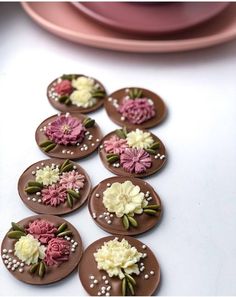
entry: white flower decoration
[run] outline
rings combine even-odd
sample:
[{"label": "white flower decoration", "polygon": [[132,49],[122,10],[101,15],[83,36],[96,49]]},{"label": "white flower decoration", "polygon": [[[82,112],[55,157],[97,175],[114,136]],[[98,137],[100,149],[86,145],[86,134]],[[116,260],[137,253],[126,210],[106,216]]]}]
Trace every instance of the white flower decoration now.
[{"label": "white flower decoration", "polygon": [[91,78],[85,77],[86,76],[82,76],[72,80],[72,85],[75,89],[82,90],[88,90],[86,91],[91,92],[95,89],[96,89],[95,85],[95,81]]},{"label": "white flower decoration", "polygon": [[73,91],[70,97],[72,104],[73,104],[79,107],[83,107],[85,108],[93,106],[97,101],[97,99],[92,97],[92,95],[90,91],[86,89],[79,89],[81,90],[77,90]]},{"label": "white flower decoration", "polygon": [[126,181],[123,183],[115,182],[108,188],[103,192],[103,203],[106,208],[109,212],[114,212],[117,217],[121,217],[125,214],[128,214],[132,216],[135,214],[140,214],[143,212],[143,208],[149,203],[144,198],[144,193],[140,191],[140,187],[135,185],[130,181]]},{"label": "white flower decoration", "polygon": [[142,130],[138,129],[134,130],[136,131],[132,131],[127,134],[127,142],[130,147],[134,148],[138,148],[145,149],[150,147],[154,142],[154,140],[149,132],[143,132]]},{"label": "white flower decoration", "polygon": [[38,169],[36,172],[36,181],[41,183],[46,186],[51,185],[59,181],[59,168],[57,167],[55,168],[54,166],[48,167],[50,166],[46,166],[41,169]]},{"label": "white flower decoration", "polygon": [[137,264],[135,263],[139,262],[142,256],[142,253],[138,252],[136,248],[130,245],[126,239],[122,239],[122,241],[118,241],[118,237],[114,239],[104,243],[97,251],[94,255],[95,259],[97,263],[97,268],[100,270],[104,270],[108,273],[109,277],[117,276],[121,279],[125,278],[124,272],[128,274],[134,273],[138,275],[140,272]]},{"label": "white flower decoration", "polygon": [[17,256],[20,260],[24,262],[28,265],[37,263],[39,259],[44,259],[46,247],[40,244],[40,242],[31,235],[29,233],[28,235],[20,237],[20,239],[16,242],[15,247],[15,256]]}]

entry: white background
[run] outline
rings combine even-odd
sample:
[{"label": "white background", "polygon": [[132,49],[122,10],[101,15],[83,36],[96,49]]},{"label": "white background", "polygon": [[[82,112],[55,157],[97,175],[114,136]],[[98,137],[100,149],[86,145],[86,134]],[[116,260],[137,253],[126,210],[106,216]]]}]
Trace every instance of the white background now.
[{"label": "white background", "polygon": [[[147,179],[157,191],[162,199],[164,207],[164,216],[159,226],[152,231],[137,238],[150,246],[156,255],[161,265],[162,281],[158,295],[219,295],[236,294],[236,238],[235,234],[236,226],[236,87],[236,41],[213,48],[194,52],[174,54],[128,54],[90,48],[62,40],[41,29],[23,12],[19,4],[0,4],[0,104],[1,108],[0,123],[1,182],[0,187],[0,239],[7,232],[11,221],[17,221],[34,214],[20,201],[17,191],[17,181],[23,170],[31,164],[45,158],[36,145],[34,138],[35,129],[42,120],[56,112],[49,104],[45,95],[47,84],[56,77],[64,73],[81,73],[93,76],[103,82],[109,93],[119,88],[133,85],[149,88],[163,97],[168,107],[169,113],[165,122],[153,130],[163,141],[168,151],[168,164],[161,172]],[[7,295],[86,295],[76,273],[55,285],[43,287],[32,287],[15,280],[0,262],[0,294]],[[80,231],[85,248],[96,239],[108,235],[96,226],[88,213],[87,206],[66,217]],[[91,176],[93,185],[112,175],[103,166],[98,156],[94,155],[79,162]],[[116,128],[103,109],[91,114],[101,126],[104,134]]]}]

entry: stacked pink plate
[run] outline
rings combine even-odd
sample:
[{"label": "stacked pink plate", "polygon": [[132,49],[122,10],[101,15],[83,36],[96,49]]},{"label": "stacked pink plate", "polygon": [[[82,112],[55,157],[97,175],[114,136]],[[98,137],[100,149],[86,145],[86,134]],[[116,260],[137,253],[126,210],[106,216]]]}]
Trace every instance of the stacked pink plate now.
[{"label": "stacked pink plate", "polygon": [[75,2],[71,3],[57,2],[27,2],[22,4],[24,9],[36,22],[47,30],[63,38],[79,43],[96,47],[122,51],[139,52],[173,52],[190,50],[207,47],[226,42],[236,37],[236,4],[224,2],[132,2]]}]

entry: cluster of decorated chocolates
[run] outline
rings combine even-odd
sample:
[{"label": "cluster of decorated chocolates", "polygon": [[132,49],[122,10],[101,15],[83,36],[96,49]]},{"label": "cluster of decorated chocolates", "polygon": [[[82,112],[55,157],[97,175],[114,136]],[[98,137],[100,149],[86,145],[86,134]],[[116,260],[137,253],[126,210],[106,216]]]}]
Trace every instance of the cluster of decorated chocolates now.
[{"label": "cluster of decorated chocolates", "polygon": [[[38,127],[35,134],[36,141],[41,151],[52,158],[40,161],[28,167],[19,178],[18,187],[19,194],[24,204],[39,215],[29,217],[17,223],[13,222],[11,228],[2,241],[1,254],[3,262],[8,270],[18,279],[29,284],[49,284],[63,279],[79,265],[79,276],[84,289],[92,296],[122,296],[130,295],[149,296],[155,293],[160,281],[160,267],[152,251],[144,244],[131,236],[148,231],[158,223],[162,214],[161,200],[155,190],[145,181],[140,178],[153,174],[162,168],[166,161],[165,147],[158,137],[145,129],[153,127],[160,123],[166,115],[166,108],[161,98],[149,90],[131,87],[118,90],[108,96],[103,85],[95,79],[83,75],[71,74],[56,78],[48,87],[47,92],[48,100],[60,113],[44,120]],[[79,233],[70,223],[58,217],[79,209],[87,200],[91,217],[98,226],[113,235],[95,241],[83,252],[82,243]],[[83,168],[74,161],[87,156],[97,150],[106,168],[116,175],[102,181],[92,189],[90,178]],[[103,137],[96,120],[84,115],[99,108],[104,104],[109,118],[122,127]]]}]

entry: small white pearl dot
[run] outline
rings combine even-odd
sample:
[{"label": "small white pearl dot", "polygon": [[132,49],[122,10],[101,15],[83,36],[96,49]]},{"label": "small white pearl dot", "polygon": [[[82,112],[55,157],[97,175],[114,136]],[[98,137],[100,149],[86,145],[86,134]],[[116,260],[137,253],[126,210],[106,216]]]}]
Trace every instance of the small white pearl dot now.
[{"label": "small white pearl dot", "polygon": [[94,288],[94,284],[90,284],[90,288]]},{"label": "small white pearl dot", "polygon": [[95,279],[95,277],[93,275],[89,277],[91,280]]},{"label": "small white pearl dot", "polygon": [[146,279],[150,278],[149,277],[147,274],[143,277]]},{"label": "small white pearl dot", "polygon": [[23,271],[22,267],[21,269],[20,267],[19,272],[22,273]]},{"label": "small white pearl dot", "polygon": [[110,282],[107,280],[105,280],[105,284],[108,284]]},{"label": "small white pearl dot", "polygon": [[98,282],[99,281],[95,279],[94,282],[94,284],[97,284]]},{"label": "small white pearl dot", "polygon": [[150,275],[154,275],[155,274],[154,271],[150,271]]},{"label": "small white pearl dot", "polygon": [[106,276],[105,275],[101,277],[103,278],[101,279],[106,280]]}]

